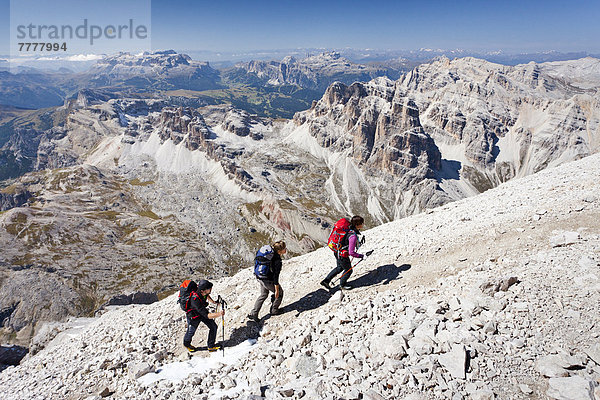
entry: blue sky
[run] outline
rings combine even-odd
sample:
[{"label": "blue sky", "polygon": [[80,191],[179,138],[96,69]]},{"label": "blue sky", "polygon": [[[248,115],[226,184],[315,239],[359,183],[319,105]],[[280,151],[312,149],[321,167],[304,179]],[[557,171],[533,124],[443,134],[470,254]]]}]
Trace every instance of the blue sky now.
[{"label": "blue sky", "polygon": [[[152,49],[227,51],[293,48],[366,48],[407,50],[425,48],[480,50],[503,50],[507,52],[530,52],[551,50],[600,52],[600,1],[532,0],[510,1],[389,1],[285,1],[215,1],[153,0],[152,5]],[[0,0],[0,54],[8,52],[9,34],[9,0]],[[55,0],[49,4],[64,5],[65,1]],[[89,4],[102,4],[101,0]]]}]

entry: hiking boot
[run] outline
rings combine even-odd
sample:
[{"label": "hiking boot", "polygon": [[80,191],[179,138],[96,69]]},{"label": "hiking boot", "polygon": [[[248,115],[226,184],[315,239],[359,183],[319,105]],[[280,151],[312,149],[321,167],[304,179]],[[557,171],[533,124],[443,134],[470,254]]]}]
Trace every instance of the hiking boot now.
[{"label": "hiking boot", "polygon": [[271,311],[270,309],[270,314],[273,315],[279,315],[283,312],[279,309],[272,309]]},{"label": "hiking boot", "polygon": [[221,350],[222,350],[222,346],[220,345],[214,345],[216,346],[208,347],[208,351],[211,352],[215,352]]},{"label": "hiking boot", "polygon": [[342,288],[340,289],[347,290],[351,290],[354,288],[351,286],[346,284],[344,285],[339,286]]},{"label": "hiking boot", "polygon": [[331,290],[331,288],[329,284],[329,282],[328,282],[324,280],[319,283],[328,290]]},{"label": "hiking boot", "polygon": [[254,322],[259,322],[259,320],[258,316],[250,314],[249,315],[248,313],[247,318],[250,320]]},{"label": "hiking boot", "polygon": [[193,353],[199,350],[197,347],[193,346],[190,344],[184,344],[184,347],[191,353]]}]

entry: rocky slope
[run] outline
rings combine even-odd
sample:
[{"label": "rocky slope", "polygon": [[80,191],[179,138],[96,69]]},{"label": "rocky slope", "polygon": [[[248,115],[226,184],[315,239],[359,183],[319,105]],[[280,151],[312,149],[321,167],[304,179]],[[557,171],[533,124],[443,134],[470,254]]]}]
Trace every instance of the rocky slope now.
[{"label": "rocky slope", "polygon": [[[215,282],[214,294],[224,295],[230,305],[226,321],[227,358],[218,353],[199,362],[197,356],[188,362],[180,343],[186,325],[173,297],[148,306],[128,306],[110,310],[97,319],[65,332],[67,325],[52,325],[35,339],[39,349],[54,338],[45,348],[15,367],[10,367],[0,374],[0,388],[7,399],[64,398],[161,398],[193,396],[204,399],[288,398],[405,399],[600,399],[600,321],[597,310],[600,299],[599,251],[600,247],[600,156],[596,155],[502,184],[486,193],[365,231],[366,247],[376,252],[357,267],[350,281],[355,289],[329,295],[317,284],[334,264],[328,248],[285,261],[282,282],[285,289],[284,314],[274,317],[263,316],[259,332],[244,319],[258,291],[249,269]],[[206,331],[200,330],[194,343],[204,343]],[[249,337],[257,338],[257,342],[244,342]]]},{"label": "rocky slope", "polygon": [[2,342],[9,341],[27,345],[37,325],[45,321],[59,321],[71,315],[89,315],[116,296],[138,292],[157,293],[163,296],[174,291],[174,279],[185,276],[197,270],[216,276],[228,273],[223,267],[215,268],[215,263],[206,247],[219,247],[224,237],[203,238],[188,226],[172,216],[157,216],[151,207],[135,194],[135,187],[153,183],[126,179],[90,166],[79,166],[59,170],[49,170],[29,175],[0,194],[2,199],[9,193],[28,195],[24,202],[0,214],[0,242],[3,250],[0,265],[0,321]]}]

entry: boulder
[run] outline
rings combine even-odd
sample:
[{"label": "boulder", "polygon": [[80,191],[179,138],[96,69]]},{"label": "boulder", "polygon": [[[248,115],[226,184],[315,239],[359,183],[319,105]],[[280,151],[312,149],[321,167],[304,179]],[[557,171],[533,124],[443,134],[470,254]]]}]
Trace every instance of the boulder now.
[{"label": "boulder", "polygon": [[550,238],[550,242],[552,247],[557,247],[566,246],[577,243],[581,238],[579,232],[561,231],[553,231],[554,235]]},{"label": "boulder", "polygon": [[536,365],[536,369],[544,376],[549,378],[558,377],[564,377],[568,376],[568,371],[563,368],[560,361],[559,356],[555,355],[550,355],[541,358],[537,360]]},{"label": "boulder", "polygon": [[584,351],[589,357],[592,360],[597,364],[600,365],[600,343],[596,343]]},{"label": "boulder", "polygon": [[134,362],[128,366],[129,374],[135,379],[137,379],[144,375],[148,373],[154,372],[154,367],[152,364],[145,362]]},{"label": "boulder", "polygon": [[497,292],[502,291],[507,291],[510,287],[519,282],[518,278],[514,276],[507,276],[509,277],[504,277],[500,279],[485,282],[480,285],[480,290],[485,294],[492,296]]},{"label": "boulder", "polygon": [[393,359],[398,360],[407,355],[407,343],[401,333],[397,332],[392,335],[380,335],[382,334],[375,335],[371,338],[370,347],[371,351],[384,355]]},{"label": "boulder", "polygon": [[594,400],[594,390],[592,382],[579,376],[574,376],[570,377],[549,378],[549,387],[546,394],[551,398],[557,400]]},{"label": "boulder", "polygon": [[440,355],[438,358],[438,362],[448,371],[453,378],[460,379],[466,379],[466,368],[467,354],[464,345],[454,344],[451,351]]},{"label": "boulder", "polygon": [[294,367],[297,372],[303,377],[308,377],[316,374],[317,373],[316,369],[320,366],[317,358],[311,356],[301,355],[298,359]]}]

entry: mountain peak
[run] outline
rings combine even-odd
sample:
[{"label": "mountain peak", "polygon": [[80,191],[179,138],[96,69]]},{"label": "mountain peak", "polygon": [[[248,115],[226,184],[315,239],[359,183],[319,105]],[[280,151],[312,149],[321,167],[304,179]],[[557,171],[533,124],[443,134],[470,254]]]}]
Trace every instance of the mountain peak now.
[{"label": "mountain peak", "polygon": [[138,54],[133,54],[126,52],[121,52],[117,54],[105,57],[97,62],[97,65],[114,65],[137,66],[154,66],[175,67],[181,65],[190,65],[192,58],[185,54],[179,54],[172,50],[166,50],[168,51],[146,52]]}]

